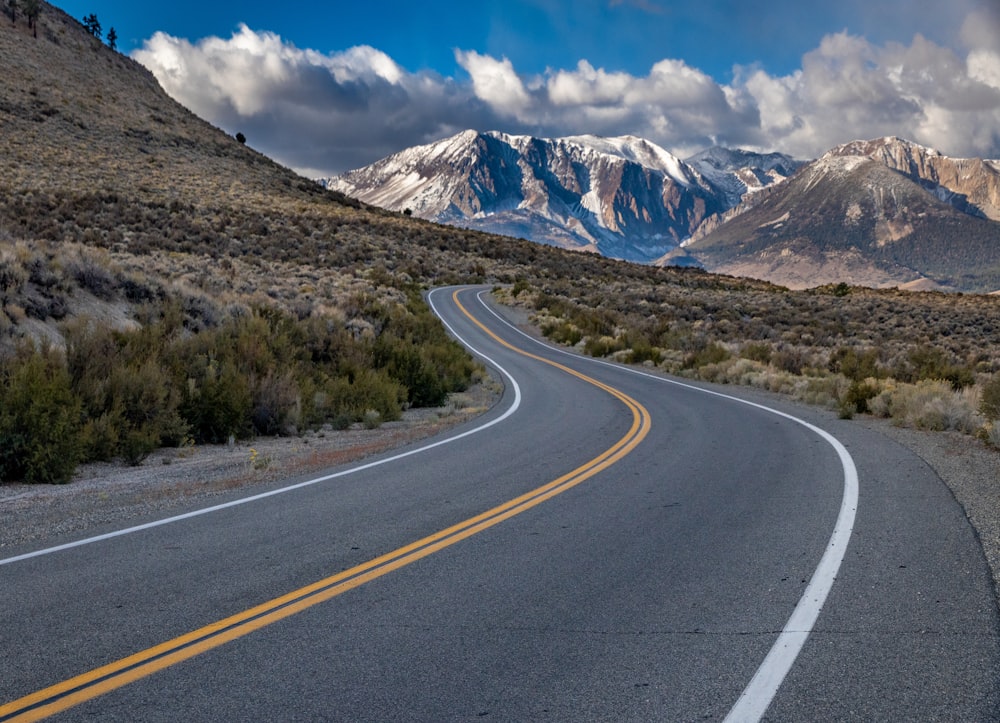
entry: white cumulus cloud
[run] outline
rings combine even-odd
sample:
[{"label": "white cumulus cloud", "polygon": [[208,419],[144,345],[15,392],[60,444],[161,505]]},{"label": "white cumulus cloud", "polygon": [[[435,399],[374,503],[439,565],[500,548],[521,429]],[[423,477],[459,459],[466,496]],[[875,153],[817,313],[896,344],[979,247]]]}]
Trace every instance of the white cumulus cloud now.
[{"label": "white cumulus cloud", "polygon": [[430,71],[410,72],[377,48],[361,46],[330,54],[300,49],[278,35],[241,26],[227,39],[214,37],[192,42],[157,32],[133,56],[152,71],[168,93],[195,112],[231,133],[243,131],[251,145],[307,175],[326,175],[364,165],[402,148],[434,140],[467,128],[553,136],[584,134],[645,136],[681,156],[716,143],[765,150],[779,150],[807,159],[848,140],[898,134],[953,155],[1000,157],[1000,27],[996,13],[971,13],[961,29],[961,49],[945,48],[917,34],[910,42],[877,44],[845,32],[828,35],[802,58],[799,70],[777,77],[761,67],[734,67],[733,80],[725,85],[679,59],[663,58],[642,75],[595,67],[583,58],[572,68],[520,74],[512,61],[471,50],[455,50],[456,61],[465,73],[452,79]]}]

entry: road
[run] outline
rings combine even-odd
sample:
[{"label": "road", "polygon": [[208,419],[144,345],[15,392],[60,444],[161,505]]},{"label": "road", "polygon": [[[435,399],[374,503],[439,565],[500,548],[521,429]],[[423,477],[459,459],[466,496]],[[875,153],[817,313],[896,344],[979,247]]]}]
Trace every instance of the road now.
[{"label": "road", "polygon": [[53,713],[57,720],[660,720],[1000,720],[1000,620],[989,571],[973,531],[949,491],[923,461],[894,442],[824,412],[742,390],[679,382],[569,354],[532,340],[494,314],[474,289],[434,291],[430,301],[455,334],[482,356],[506,386],[502,400],[492,411],[443,437],[322,475],[288,481],[260,497],[137,529],[91,541],[55,539],[0,560],[0,720],[26,720]]}]

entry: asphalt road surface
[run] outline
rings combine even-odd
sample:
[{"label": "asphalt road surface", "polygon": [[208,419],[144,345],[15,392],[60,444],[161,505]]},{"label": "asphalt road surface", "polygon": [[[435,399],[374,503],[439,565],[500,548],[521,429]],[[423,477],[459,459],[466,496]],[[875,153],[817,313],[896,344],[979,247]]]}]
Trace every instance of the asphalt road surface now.
[{"label": "asphalt road surface", "polygon": [[0,564],[0,720],[56,719],[113,721],[320,720],[686,721],[701,720],[1000,720],[1000,618],[989,572],[975,534],[946,487],[920,459],[896,443],[827,413],[738,389],[687,384],[553,350],[521,333],[490,310],[478,289],[440,289],[429,297],[438,314],[505,384],[503,399],[491,412],[440,438],[325,474],[289,480],[265,496],[133,530],[89,541],[58,539],[10,553]]}]

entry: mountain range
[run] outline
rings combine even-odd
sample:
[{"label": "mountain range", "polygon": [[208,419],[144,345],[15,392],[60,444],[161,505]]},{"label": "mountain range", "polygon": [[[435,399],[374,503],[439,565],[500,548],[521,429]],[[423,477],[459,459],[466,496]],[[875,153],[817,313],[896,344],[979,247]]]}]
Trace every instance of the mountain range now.
[{"label": "mountain range", "polygon": [[406,211],[433,221],[525,238],[542,243],[634,261],[651,262],[676,248],[706,220],[737,204],[743,196],[785,178],[801,164],[786,156],[711,149],[686,163],[650,141],[632,136],[605,138],[589,135],[552,139],[468,130],[435,143],[406,149],[371,165],[321,182],[329,188],[389,210]]},{"label": "mountain range", "polygon": [[364,168],[320,181],[326,187],[386,209],[407,212],[426,219],[644,263],[702,266],[710,271],[759,278],[795,288],[842,282],[860,285],[986,291],[1000,290],[1000,161],[952,158],[905,139],[891,137],[846,143],[807,163],[780,153],[766,154],[716,147],[682,160],[650,141],[632,136],[607,139],[589,135],[550,139],[469,130],[432,144],[409,148]]}]

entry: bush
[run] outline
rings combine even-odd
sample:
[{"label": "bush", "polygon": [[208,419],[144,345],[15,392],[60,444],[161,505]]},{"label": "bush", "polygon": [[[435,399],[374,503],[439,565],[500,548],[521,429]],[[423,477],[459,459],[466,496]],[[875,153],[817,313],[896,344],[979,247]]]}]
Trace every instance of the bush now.
[{"label": "bush", "polygon": [[914,384],[904,384],[886,391],[871,401],[871,406],[883,416],[890,416],[897,425],[938,431],[954,429],[965,432],[973,432],[981,420],[976,413],[977,406],[974,393],[956,392],[945,380],[923,380]]},{"label": "bush", "polygon": [[1000,374],[995,374],[983,387],[980,408],[981,413],[988,419],[995,422],[1000,419]]},{"label": "bush", "polygon": [[829,367],[830,371],[841,374],[856,383],[871,378],[882,378],[884,374],[878,364],[878,350],[870,349],[859,352],[853,348],[842,346],[835,350],[831,356]]},{"label": "bush", "polygon": [[691,369],[695,369],[712,364],[718,364],[730,358],[730,352],[724,347],[718,343],[712,342],[699,351],[689,354],[684,361],[684,368]]},{"label": "bush", "polygon": [[994,421],[989,426],[986,434],[988,442],[996,448],[1000,448],[1000,423]]},{"label": "bush", "polygon": [[80,460],[80,401],[71,390],[69,374],[60,355],[46,347],[38,351],[23,349],[16,357],[6,361],[0,369],[0,479],[7,481],[23,481],[31,483],[63,483],[68,482]]},{"label": "bush", "polygon": [[250,413],[252,406],[251,396],[246,377],[240,373],[234,362],[230,360],[220,361],[210,357],[204,357],[194,376],[190,377],[180,405],[180,412],[191,428],[191,432],[197,442],[222,443],[230,437],[245,438],[251,433]]},{"label": "bush", "polygon": [[255,433],[263,435],[273,435],[293,432],[301,422],[301,399],[298,387],[290,371],[281,376],[271,372],[256,384],[252,394],[251,422]]},{"label": "bush", "polygon": [[873,379],[867,379],[863,381],[853,381],[839,400],[839,409],[841,418],[851,418],[856,413],[869,413],[869,401],[875,398],[881,391],[878,382]]},{"label": "bush", "polygon": [[941,380],[946,381],[956,390],[971,386],[975,381],[973,371],[968,367],[952,363],[947,352],[940,348],[926,345],[921,345],[910,350],[904,363],[898,365],[892,374],[899,380],[913,383],[925,380]]},{"label": "bush", "polygon": [[746,359],[764,364],[770,363],[773,351],[771,344],[764,342],[752,342],[743,346],[739,355]]}]

